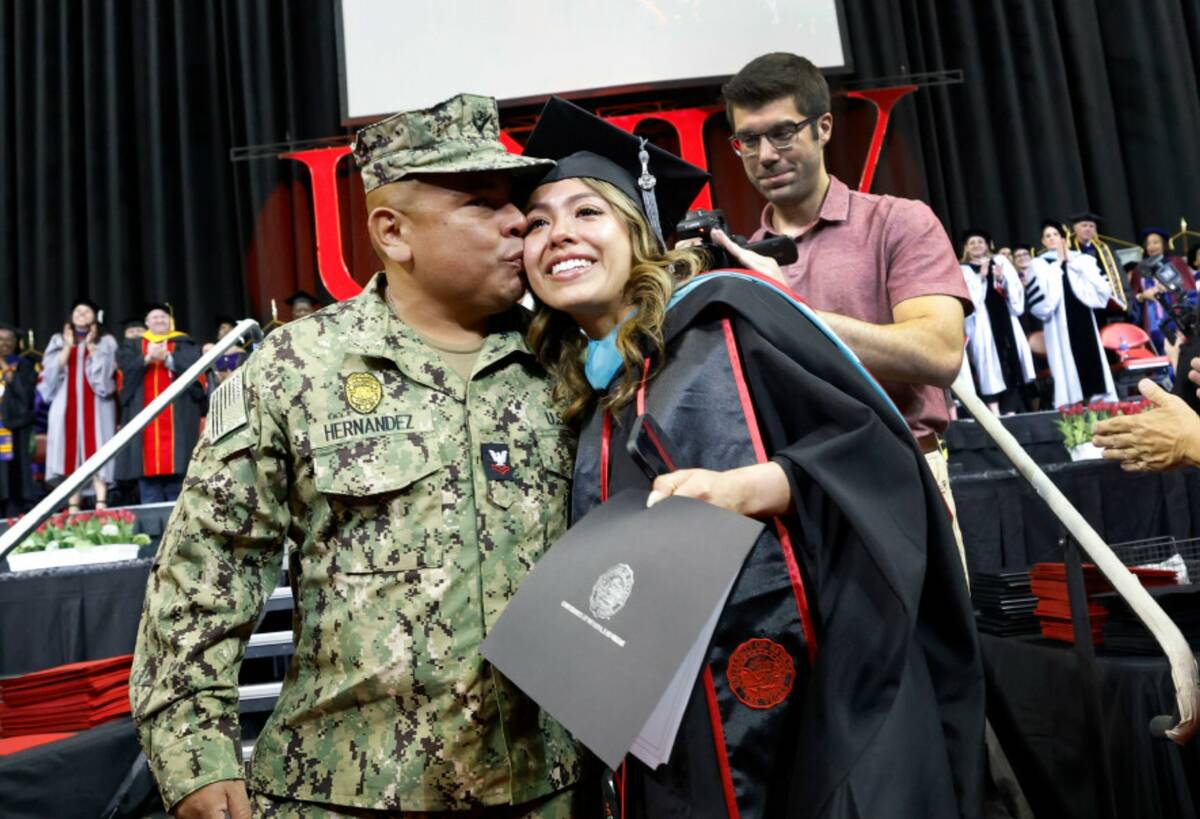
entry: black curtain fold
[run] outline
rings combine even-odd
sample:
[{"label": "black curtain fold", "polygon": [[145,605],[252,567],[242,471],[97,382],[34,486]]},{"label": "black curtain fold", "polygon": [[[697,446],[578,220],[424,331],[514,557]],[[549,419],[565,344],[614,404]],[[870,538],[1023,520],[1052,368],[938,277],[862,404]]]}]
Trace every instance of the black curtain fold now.
[{"label": "black curtain fold", "polygon": [[[168,299],[176,306],[179,324],[201,338],[211,337],[211,317],[219,311],[268,318],[269,304],[299,287],[319,292],[307,174],[298,163],[271,158],[231,163],[231,148],[345,134],[340,120],[334,0],[6,0],[0,8],[0,318],[35,328],[40,346],[63,323],[71,297],[87,293],[104,305],[109,325],[140,312],[145,300]],[[843,0],[854,71],[833,84],[916,72],[963,69],[963,84],[922,89],[898,104],[873,190],[926,199],[953,234],[968,223],[983,224],[1002,240],[1036,240],[1039,219],[1088,207],[1107,217],[1102,232],[1128,239],[1150,223],[1176,230],[1181,216],[1200,226],[1200,153],[1193,147],[1200,123],[1200,0]],[[872,117],[864,103],[839,98],[829,164],[848,183],[858,180]],[[347,159],[340,176],[346,264],[361,282],[376,265],[362,231],[361,188]],[[750,229],[759,201],[742,179],[722,179],[716,189],[735,229]],[[737,166],[726,159],[713,162],[719,173],[736,176]],[[396,82],[420,82],[420,71]]]},{"label": "black curtain fold", "polygon": [[[261,209],[279,186],[302,186],[302,168],[273,158],[233,164],[231,148],[342,134],[338,105],[334,10],[331,0],[244,2],[240,0],[5,0],[0,11],[0,320],[34,328],[39,346],[65,321],[70,299],[87,293],[105,308],[105,322],[113,329],[126,317],[140,315],[147,300],[168,300],[175,306],[178,325],[209,339],[214,313],[257,314],[267,299],[284,297],[298,285],[315,285],[315,257],[305,196],[290,197],[263,225]],[[256,258],[256,232],[269,236]],[[297,214],[292,198],[304,205]]]}]

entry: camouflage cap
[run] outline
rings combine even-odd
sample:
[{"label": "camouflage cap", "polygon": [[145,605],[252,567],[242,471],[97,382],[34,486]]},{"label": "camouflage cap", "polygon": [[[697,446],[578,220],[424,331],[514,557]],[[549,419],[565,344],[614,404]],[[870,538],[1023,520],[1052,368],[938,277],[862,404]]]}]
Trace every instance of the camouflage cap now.
[{"label": "camouflage cap", "polygon": [[554,165],[553,161],[525,157],[509,152],[499,140],[499,117],[496,101],[491,97],[469,94],[460,94],[429,108],[399,113],[357,131],[353,151],[362,174],[365,189],[369,192],[383,185],[401,180],[410,174],[427,173],[454,173],[488,171],[543,171]]}]

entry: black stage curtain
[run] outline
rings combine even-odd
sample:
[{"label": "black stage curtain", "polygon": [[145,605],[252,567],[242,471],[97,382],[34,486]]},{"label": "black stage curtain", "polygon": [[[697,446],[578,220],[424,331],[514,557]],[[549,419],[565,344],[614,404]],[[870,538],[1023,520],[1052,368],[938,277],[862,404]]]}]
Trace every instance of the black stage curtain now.
[{"label": "black stage curtain", "polygon": [[[204,338],[217,311],[266,317],[269,303],[298,287],[318,291],[306,172],[296,163],[271,158],[232,163],[231,148],[346,134],[339,115],[334,0],[171,0],[5,0],[0,15],[0,319],[33,326],[41,344],[63,321],[70,296],[87,292],[104,304],[109,323],[139,311],[142,300],[168,298],[178,307],[180,325]],[[834,86],[917,72],[962,68],[965,84],[921,90],[898,105],[873,190],[927,199],[953,232],[970,222],[984,224],[1001,240],[1034,238],[1040,217],[1088,206],[1108,217],[1102,232],[1127,238],[1146,223],[1176,224],[1182,215],[1200,224],[1200,155],[1190,145],[1199,128],[1200,0],[845,0],[854,72],[834,79]],[[840,98],[828,165],[851,185],[858,179],[872,118],[868,104]],[[709,145],[720,180],[715,192],[736,230],[752,229],[759,205],[720,137],[725,126],[716,117]],[[360,189],[347,160],[342,169],[343,232],[348,266],[361,282],[376,265],[363,235]],[[661,92],[655,97],[715,102],[715,88],[704,92]]]},{"label": "black stage curtain", "polygon": [[35,328],[39,347],[66,321],[70,298],[87,293],[104,307],[108,326],[142,312],[144,301],[166,299],[175,305],[178,324],[201,339],[211,338],[214,313],[251,314],[298,286],[315,289],[314,252],[303,170],[297,163],[274,160],[231,163],[230,148],[341,134],[333,4],[330,0],[204,0],[4,0],[0,14],[0,319]]},{"label": "black stage curtain", "polygon": [[[898,107],[895,124],[906,132],[905,142],[914,149],[928,201],[954,232],[975,222],[988,227],[999,241],[1037,240],[1041,215],[1063,218],[1087,206],[1106,217],[1100,232],[1130,239],[1145,225],[1159,224],[1175,232],[1181,217],[1200,218],[1200,195],[1189,182],[1200,177],[1200,156],[1191,144],[1200,124],[1200,1],[1184,0],[880,0],[845,4],[857,78],[962,68],[965,84],[924,90]],[[881,168],[877,191],[892,192],[885,166]]]}]

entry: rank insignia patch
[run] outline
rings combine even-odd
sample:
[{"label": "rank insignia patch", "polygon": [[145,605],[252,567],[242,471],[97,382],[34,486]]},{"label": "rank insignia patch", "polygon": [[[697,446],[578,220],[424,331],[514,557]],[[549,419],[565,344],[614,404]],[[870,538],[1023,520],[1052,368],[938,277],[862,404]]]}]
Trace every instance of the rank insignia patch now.
[{"label": "rank insignia patch", "polygon": [[509,481],[514,480],[514,473],[509,460],[509,447],[505,444],[486,444],[481,445],[483,466],[488,480]]},{"label": "rank insignia patch", "polygon": [[367,372],[355,372],[347,376],[344,383],[344,392],[347,403],[353,410],[361,414],[371,413],[379,404],[382,398],[382,385],[374,374]]},{"label": "rank insignia patch", "polygon": [[795,678],[795,668],[793,659],[784,647],[771,639],[757,638],[742,642],[730,656],[727,668],[727,677],[730,688],[739,701],[750,708],[759,709],[769,709],[783,702],[791,692]]}]

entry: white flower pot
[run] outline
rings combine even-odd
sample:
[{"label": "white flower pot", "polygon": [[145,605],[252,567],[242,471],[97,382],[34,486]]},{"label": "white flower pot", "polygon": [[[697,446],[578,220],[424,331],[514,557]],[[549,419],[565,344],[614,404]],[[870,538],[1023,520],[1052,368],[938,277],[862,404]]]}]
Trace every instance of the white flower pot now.
[{"label": "white flower pot", "polygon": [[1076,461],[1103,458],[1103,450],[1097,447],[1090,442],[1087,442],[1068,449],[1072,461]]},{"label": "white flower pot", "polygon": [[74,548],[10,554],[7,558],[10,569],[14,572],[35,570],[56,567],[73,566],[122,561],[136,559],[140,548],[139,544],[107,544],[82,549]]}]

